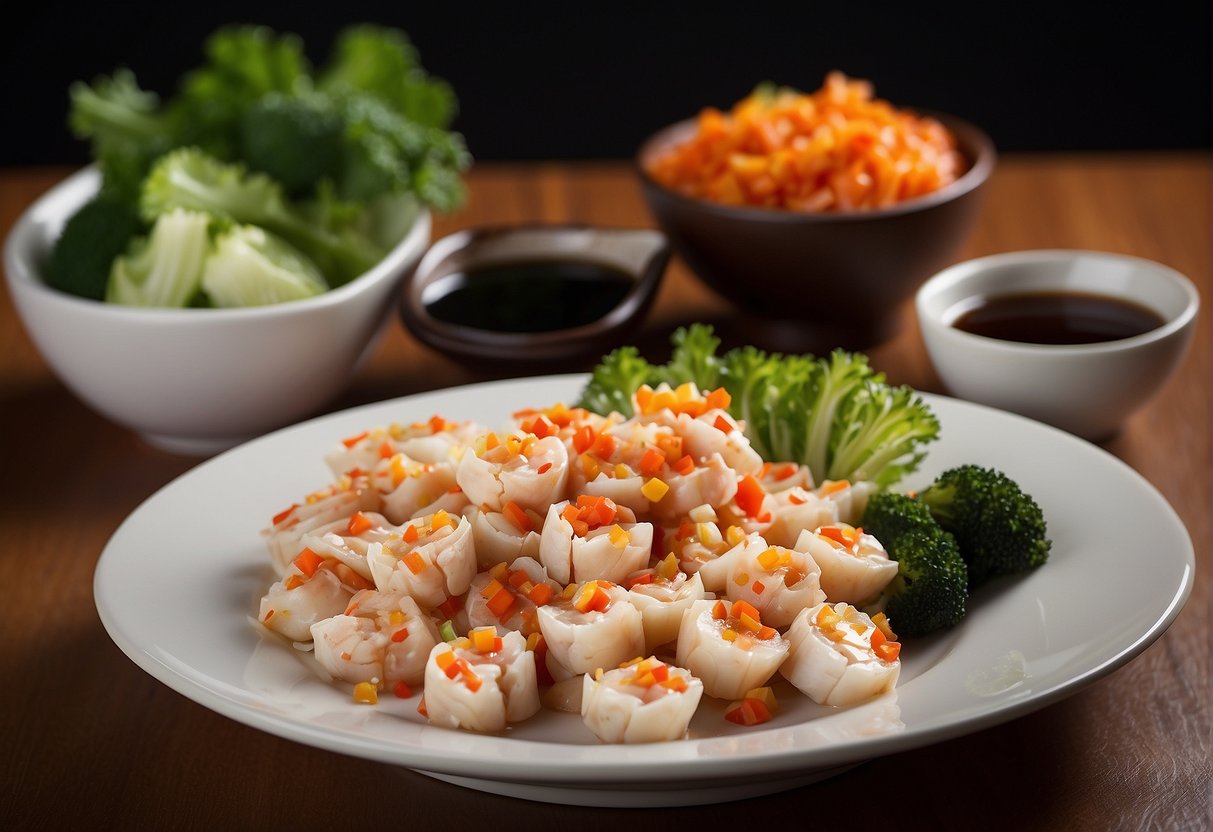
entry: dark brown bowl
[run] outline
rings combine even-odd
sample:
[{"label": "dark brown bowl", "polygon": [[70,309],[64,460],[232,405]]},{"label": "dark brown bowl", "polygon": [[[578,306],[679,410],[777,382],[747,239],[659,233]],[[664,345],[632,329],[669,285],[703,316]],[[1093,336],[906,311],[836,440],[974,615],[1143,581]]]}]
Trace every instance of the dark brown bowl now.
[{"label": "dark brown bowl", "polygon": [[938,191],[882,210],[808,213],[774,209],[736,207],[688,197],[657,183],[647,174],[647,162],[662,151],[689,138],[697,127],[694,119],[679,122],[656,133],[642,145],[636,160],[648,207],[678,253],[698,277],[749,316],[771,322],[771,326],[814,329],[815,340],[847,348],[865,348],[890,336],[896,329],[898,311],[926,278],[947,264],[969,234],[976,219],[981,191],[997,162],[993,143],[983,131],[955,117],[931,113],[951,131],[969,167],[959,179]]},{"label": "dark brown bowl", "polygon": [[[530,367],[595,360],[622,343],[638,327],[649,310],[672,252],[665,234],[653,229],[602,228],[576,225],[521,225],[464,230],[438,240],[426,253],[405,286],[399,309],[407,330],[429,346],[458,359],[476,359],[495,368]],[[599,318],[585,325],[534,332],[505,331],[487,326],[462,325],[437,318],[426,309],[444,279],[476,267],[538,261],[562,260],[603,265],[625,273],[633,280],[620,301]]]}]

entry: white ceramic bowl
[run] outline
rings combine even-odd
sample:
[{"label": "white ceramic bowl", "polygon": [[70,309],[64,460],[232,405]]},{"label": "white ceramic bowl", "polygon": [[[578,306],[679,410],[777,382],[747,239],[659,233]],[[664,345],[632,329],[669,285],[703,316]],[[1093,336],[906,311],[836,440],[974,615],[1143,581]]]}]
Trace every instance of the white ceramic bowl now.
[{"label": "white ceramic bowl", "polygon": [[[942,382],[958,397],[1026,415],[1091,440],[1107,439],[1118,431],[1127,416],[1160,389],[1177,366],[1191,340],[1199,307],[1199,294],[1191,282],[1175,270],[1154,262],[1124,255],[1088,251],[1046,250],[1000,254],[956,264],[929,279],[916,294],[916,308],[924,343]],[[1158,313],[1165,323],[1141,335],[1093,344],[1055,345],[1021,343],[976,335],[960,330],[953,325],[969,298],[1041,291],[1067,291],[1098,294],[1133,302]]]},{"label": "white ceramic bowl", "polygon": [[417,264],[430,239],[430,214],[421,212],[408,234],[378,265],[344,286],[309,299],[246,309],[149,309],[124,307],[70,296],[45,286],[41,270],[66,219],[95,193],[100,181],[96,169],[88,168],[64,181],[35,202],[16,223],[5,244],[4,259],[9,289],[27,331],[46,361],[67,387],[100,414],[141,434],[152,445],[172,452],[207,455],[313,413],[343,390],[386,326],[403,277]]}]

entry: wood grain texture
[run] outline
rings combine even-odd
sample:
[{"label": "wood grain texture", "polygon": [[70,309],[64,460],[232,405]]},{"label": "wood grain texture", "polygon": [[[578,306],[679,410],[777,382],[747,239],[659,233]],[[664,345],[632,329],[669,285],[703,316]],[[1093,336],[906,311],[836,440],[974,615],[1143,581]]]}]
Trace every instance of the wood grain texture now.
[{"label": "wood grain texture", "polygon": [[[1193,347],[1177,375],[1105,447],[1144,475],[1173,505],[1195,540],[1198,562],[1195,587],[1184,612],[1161,639],[1123,669],[1054,705],[1007,724],[922,749],[879,759],[825,782],[769,798],[714,807],[636,812],[528,804],[465,790],[407,772],[298,745],[236,724],[174,693],[139,670],[109,641],[92,602],[92,571],[106,539],[140,502],[197,462],[156,452],[84,407],[51,375],[16,318],[8,292],[0,293],[0,585],[6,594],[0,615],[0,828],[62,828],[73,822],[92,828],[350,828],[405,822],[410,829],[462,827],[509,828],[538,823],[665,829],[672,823],[803,817],[818,829],[854,826],[856,807],[883,805],[881,828],[1106,829],[1192,829],[1213,826],[1213,740],[1210,656],[1213,651],[1213,446],[1210,215],[1210,161],[1202,154],[1017,156],[1004,158],[990,184],[980,224],[957,259],[1016,249],[1059,247],[1120,251],[1164,262],[1194,278],[1205,302]],[[642,227],[651,222],[626,164],[479,165],[469,178],[472,199],[459,215],[438,221],[437,236],[471,225],[536,221]],[[395,324],[334,409],[488,377],[422,346]],[[675,260],[638,341],[656,351],[676,324],[704,318],[728,327],[735,315]],[[894,381],[940,391],[907,304],[898,336],[870,351],[872,362]],[[0,170],[0,232],[6,234],[20,211],[68,170]]]}]

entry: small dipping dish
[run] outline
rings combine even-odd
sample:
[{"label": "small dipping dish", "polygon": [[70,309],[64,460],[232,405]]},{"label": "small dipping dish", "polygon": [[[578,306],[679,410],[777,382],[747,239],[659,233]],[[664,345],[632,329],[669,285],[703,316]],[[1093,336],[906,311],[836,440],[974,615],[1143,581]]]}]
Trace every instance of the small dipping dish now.
[{"label": "small dipping dish", "polygon": [[479,360],[491,365],[549,365],[597,358],[620,344],[643,319],[651,304],[671,254],[666,235],[654,230],[557,225],[532,225],[465,230],[440,239],[427,251],[405,287],[400,309],[405,328],[426,344],[455,358]]},{"label": "small dipping dish", "polygon": [[[1173,269],[1151,261],[1124,255],[1087,251],[1045,250],[1000,254],[960,263],[930,278],[916,294],[916,309],[926,349],[943,384],[958,397],[1026,415],[1096,442],[1116,435],[1128,415],[1162,388],[1183,357],[1194,332],[1200,296],[1191,282]],[[1040,312],[1041,302],[1094,313],[1094,327],[1122,325],[1108,317],[1141,317],[1146,324],[1112,334],[1076,336],[1067,331],[1080,324]],[[1028,305],[1028,313],[1005,325],[1019,330],[994,330],[994,323],[975,322],[975,316],[994,311],[1009,298],[1018,298]],[[1076,338],[1087,343],[1048,343]]]}]

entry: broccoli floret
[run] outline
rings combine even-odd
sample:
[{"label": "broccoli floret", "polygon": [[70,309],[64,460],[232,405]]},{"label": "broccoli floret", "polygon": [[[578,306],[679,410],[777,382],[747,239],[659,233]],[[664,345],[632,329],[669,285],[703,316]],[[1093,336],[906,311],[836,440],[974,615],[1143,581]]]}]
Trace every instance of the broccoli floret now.
[{"label": "broccoli floret", "polygon": [[176,140],[176,122],[160,110],[159,99],[155,94],[141,89],[130,69],[119,69],[110,76],[101,76],[89,84],[77,81],[69,88],[71,103],[69,126],[76,136],[90,141],[93,158],[98,161],[103,177],[101,192],[133,204],[138,200],[140,185],[154,159],[171,148]]},{"label": "broccoli floret", "polygon": [[918,636],[955,626],[965,616],[968,582],[966,566],[954,538],[937,524],[922,503],[904,494],[881,492],[870,498],[863,519],[864,530],[878,538],[898,565],[898,573],[883,592],[875,607],[882,608],[899,634]]},{"label": "broccoli floret", "polygon": [[49,286],[64,292],[95,300],[104,299],[113,260],[124,252],[131,240],[143,231],[144,227],[135,209],[125,200],[107,195],[101,195],[88,202],[68,220],[52,251],[47,268],[47,282]]},{"label": "broccoli floret", "polygon": [[265,305],[306,298],[323,293],[328,288],[318,267],[290,245],[259,228],[252,226],[233,226],[216,239],[213,254],[207,259],[202,276],[202,288],[215,307],[243,307]]},{"label": "broccoli floret", "polygon": [[199,292],[203,266],[210,252],[209,217],[204,214],[182,210],[177,210],[160,215],[148,237],[135,238],[126,254],[114,259],[105,298],[108,302],[134,306],[174,308],[189,306]]},{"label": "broccoli floret", "polygon": [[165,155],[155,164],[144,185],[140,209],[149,219],[176,208],[205,212],[215,217],[240,224],[259,226],[282,238],[300,250],[320,267],[330,285],[341,285],[368,270],[386,255],[386,251],[351,224],[333,228],[317,225],[285,197],[279,184],[263,174],[250,173],[241,165],[224,163],[195,148],[182,148]]},{"label": "broccoli floret", "polygon": [[1020,573],[1036,568],[1047,560],[1051,544],[1047,536],[1046,523],[1039,505],[1014,481],[998,470],[974,465],[964,465],[944,472],[918,496],[939,525],[953,535],[968,566],[970,589],[995,576]]},{"label": "broccoli floret", "polygon": [[301,195],[313,192],[322,178],[338,175],[343,148],[344,120],[327,96],[317,95],[295,96],[272,92],[259,99],[240,115],[240,135],[243,158],[251,168],[265,173],[278,180],[289,194]]}]

